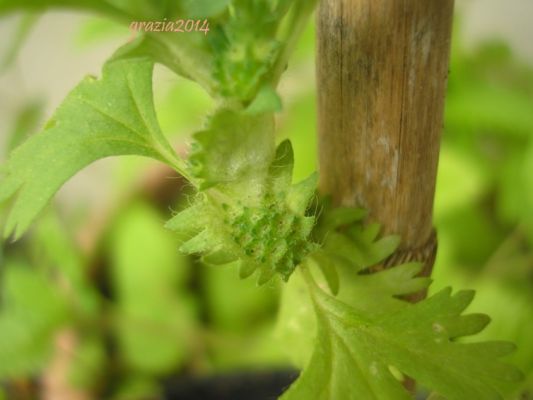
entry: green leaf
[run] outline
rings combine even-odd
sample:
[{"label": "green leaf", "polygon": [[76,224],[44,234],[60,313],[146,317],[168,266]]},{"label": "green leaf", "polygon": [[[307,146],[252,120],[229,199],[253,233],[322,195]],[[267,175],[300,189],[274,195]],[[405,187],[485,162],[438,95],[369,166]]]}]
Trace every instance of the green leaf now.
[{"label": "green leaf", "polygon": [[189,162],[194,176],[203,182],[202,187],[206,188],[218,184],[225,184],[251,180],[264,179],[275,151],[274,144],[274,121],[271,114],[262,114],[254,116],[250,116],[240,113],[227,110],[221,110],[212,117],[206,130],[195,134]]},{"label": "green leaf", "polygon": [[104,157],[120,155],[139,155],[154,158],[172,165],[178,170],[183,170],[175,153],[159,129],[152,101],[152,75],[153,63],[145,59],[132,59],[105,64],[101,81],[88,76],[66,98],[41,133],[34,136],[14,151],[2,170],[3,178],[0,184],[0,202],[16,197],[6,224],[5,235],[15,231],[15,236],[19,237],[65,181],[87,165]]},{"label": "green leaf", "polygon": [[321,228],[325,233],[343,226],[348,226],[361,221],[367,216],[368,212],[364,209],[349,207],[338,207],[327,211],[323,216],[320,222],[321,224]]},{"label": "green leaf", "polygon": [[351,306],[358,311],[370,313],[377,315],[388,312],[393,312],[402,308],[405,306],[405,302],[397,297],[420,292],[428,288],[431,282],[430,278],[417,276],[422,272],[423,264],[419,263],[407,263],[375,273],[369,274],[356,274],[353,268],[340,265],[338,269],[341,283],[343,283],[339,291],[338,298]]},{"label": "green leaf", "polygon": [[132,37],[137,36],[135,39],[121,47],[116,51],[112,58],[114,60],[148,57],[152,60],[165,66],[177,74],[196,82],[212,96],[217,97],[215,89],[216,84],[212,76],[211,66],[212,62],[212,55],[207,47],[204,33],[196,33],[192,32],[180,37],[179,41],[175,40],[176,32],[138,33],[130,27]]},{"label": "green leaf", "polygon": [[503,363],[497,359],[513,351],[514,345],[502,342],[466,343],[456,342],[457,338],[474,334],[482,330],[488,322],[488,317],[480,314],[462,315],[473,298],[473,292],[463,291],[452,295],[450,289],[445,289],[428,299],[416,304],[405,303],[401,309],[380,314],[359,311],[327,294],[317,286],[309,271],[304,271],[317,318],[318,332],[315,350],[307,367],[294,385],[281,398],[285,400],[304,399],[411,399],[410,395],[390,371],[390,366],[413,378],[422,385],[438,392],[450,400],[479,399],[498,399],[521,378],[521,373],[512,366]]},{"label": "green leaf", "polygon": [[400,243],[400,238],[394,235],[378,238],[381,227],[377,224],[363,225],[363,219],[367,216],[367,211],[362,209],[349,207],[339,207],[333,208],[327,199],[321,199],[322,209],[314,234],[315,240],[323,244],[322,253],[333,260],[339,265],[349,266],[352,271],[356,273],[381,262],[394,253]]},{"label": "green leaf", "polygon": [[207,37],[212,52],[214,56],[212,72],[217,84],[217,91],[222,97],[229,98],[245,105],[250,104],[264,85],[269,83],[269,74],[275,64],[281,45],[276,36],[282,16],[273,15],[272,2],[263,0],[249,2],[251,1],[234,0],[230,12],[222,23],[214,24]]},{"label": "green leaf", "polygon": [[316,190],[316,176],[312,177],[301,184],[292,185],[293,153],[291,144],[287,140],[274,149],[274,131],[272,114],[251,115],[244,112],[223,110],[212,117],[208,129],[195,134],[192,153],[189,159],[192,175],[202,182],[201,191],[192,205],[169,221],[167,227],[176,230],[185,241],[180,250],[188,253],[201,253],[206,261],[216,263],[237,262],[240,266],[240,274],[243,279],[258,271],[258,283],[263,284],[278,274],[286,281],[297,266],[317,246],[308,239],[316,219],[306,215],[306,209]]},{"label": "green leaf", "polygon": [[298,268],[293,274],[288,282],[282,286],[282,294],[278,314],[275,335],[278,345],[283,348],[286,354],[295,367],[302,369],[307,365],[314,349],[317,329],[316,316],[314,312],[314,308],[310,298],[307,286],[301,272],[301,268]]}]

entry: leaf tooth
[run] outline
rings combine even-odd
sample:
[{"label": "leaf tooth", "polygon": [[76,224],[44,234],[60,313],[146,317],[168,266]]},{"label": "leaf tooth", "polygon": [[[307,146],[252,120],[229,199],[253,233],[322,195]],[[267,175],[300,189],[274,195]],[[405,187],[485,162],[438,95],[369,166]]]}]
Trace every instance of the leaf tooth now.
[{"label": "leaf tooth", "polygon": [[454,307],[449,310],[454,310],[458,315],[465,310],[470,304],[474,298],[475,294],[475,290],[462,290],[453,295],[452,299]]},{"label": "leaf tooth", "polygon": [[414,278],[417,275],[422,272],[423,268],[424,268],[424,264],[419,262],[411,262],[402,264],[389,269],[386,271],[394,271],[397,279],[402,281]]},{"label": "leaf tooth", "polygon": [[431,279],[423,277],[415,278],[416,275],[420,273],[423,268],[423,264],[414,262],[415,263],[409,263],[390,268],[373,275],[376,278],[380,277],[381,281],[393,290],[395,295],[407,295],[419,292],[427,288],[431,284]]},{"label": "leaf tooth", "polygon": [[330,232],[326,239],[326,244],[325,249],[327,253],[337,258],[341,258],[355,270],[356,272],[361,270],[368,266],[365,261],[365,256],[362,251],[356,243],[350,240],[345,236],[336,232]]},{"label": "leaf tooth", "polygon": [[260,269],[260,274],[257,283],[259,286],[263,285],[269,281],[274,276],[275,272],[274,270],[265,266],[264,267]]},{"label": "leaf tooth", "polygon": [[384,260],[395,252],[399,245],[401,240],[399,236],[395,235],[391,235],[383,238],[372,244],[369,251],[367,263],[370,265],[368,266],[375,264]]},{"label": "leaf tooth", "polygon": [[444,288],[438,292],[434,294],[429,298],[425,301],[428,302],[430,301],[435,302],[442,303],[449,300],[451,298],[452,292],[452,288],[448,286]]},{"label": "leaf tooth", "polygon": [[273,188],[277,189],[290,187],[292,180],[294,161],[294,155],[292,145],[290,140],[285,140],[279,144],[277,148],[274,160],[269,168],[269,174]]},{"label": "leaf tooth", "polygon": [[276,242],[276,243],[273,251],[270,256],[270,262],[274,265],[275,265],[281,261],[288,251],[289,249],[286,241],[281,239]]},{"label": "leaf tooth", "polygon": [[166,222],[165,227],[168,229],[176,231],[182,231],[188,228],[195,228],[203,225],[201,221],[202,220],[203,208],[201,204],[194,204],[194,205],[185,209],[177,214],[172,218]]},{"label": "leaf tooth", "polygon": [[366,241],[370,242],[374,242],[377,238],[381,229],[381,225],[377,223],[372,223],[367,226],[363,229],[362,236]]},{"label": "leaf tooth", "polygon": [[208,230],[209,229],[205,229],[191,239],[187,241],[180,246],[180,251],[184,253],[189,254],[200,253],[205,252],[211,249],[213,245],[212,240],[212,236]]},{"label": "leaf tooth", "polygon": [[505,341],[488,341],[484,342],[472,343],[468,343],[462,344],[467,347],[476,353],[481,354],[485,357],[490,358],[498,358],[508,356],[516,351],[516,345],[513,343]]},{"label": "leaf tooth", "polygon": [[218,265],[224,265],[229,264],[233,262],[237,259],[233,254],[225,249],[221,248],[206,255],[202,258],[202,261],[207,264]]},{"label": "leaf tooth", "polygon": [[308,206],[311,199],[315,193],[317,187],[318,179],[318,174],[315,172],[309,176],[309,177],[295,185],[292,186],[286,199],[288,207],[295,213],[300,215],[304,214]]},{"label": "leaf tooth", "polygon": [[239,275],[241,279],[245,279],[252,275],[258,267],[258,266],[255,262],[248,260],[242,260],[240,266]]},{"label": "leaf tooth", "polygon": [[476,334],[482,331],[490,322],[490,317],[484,314],[470,314],[453,317],[439,321],[440,324],[445,327],[449,338],[452,339]]},{"label": "leaf tooth", "polygon": [[327,212],[324,216],[323,221],[324,227],[326,231],[333,230],[342,226],[347,226],[359,221],[360,221],[366,217],[368,213],[366,210],[360,208],[346,207],[337,207]]}]

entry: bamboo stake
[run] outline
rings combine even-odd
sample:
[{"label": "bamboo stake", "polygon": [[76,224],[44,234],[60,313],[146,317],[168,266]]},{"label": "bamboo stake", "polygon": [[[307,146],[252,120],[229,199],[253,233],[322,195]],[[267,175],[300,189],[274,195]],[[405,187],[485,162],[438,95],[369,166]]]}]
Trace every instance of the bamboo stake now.
[{"label": "bamboo stake", "polygon": [[385,234],[399,234],[403,240],[400,249],[385,265],[390,265],[405,261],[421,261],[425,263],[425,274],[430,275],[436,251],[436,239],[432,224],[432,213],[448,68],[454,0],[322,0],[318,13],[317,49],[318,117],[321,188],[323,193],[330,194],[337,205],[362,206],[370,211],[370,220],[382,223]]}]

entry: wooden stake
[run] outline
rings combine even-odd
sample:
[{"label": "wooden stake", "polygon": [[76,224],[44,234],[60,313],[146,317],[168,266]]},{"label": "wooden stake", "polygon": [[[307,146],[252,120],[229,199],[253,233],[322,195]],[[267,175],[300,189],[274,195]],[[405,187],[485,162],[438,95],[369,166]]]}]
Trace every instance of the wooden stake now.
[{"label": "wooden stake", "polygon": [[362,206],[370,211],[370,219],[382,223],[385,234],[399,234],[402,239],[401,248],[388,264],[411,260],[426,262],[426,274],[430,273],[436,250],[436,240],[432,224],[432,211],[448,69],[454,0],[322,0],[318,13],[317,51],[318,114],[321,191],[331,194],[336,205]]}]

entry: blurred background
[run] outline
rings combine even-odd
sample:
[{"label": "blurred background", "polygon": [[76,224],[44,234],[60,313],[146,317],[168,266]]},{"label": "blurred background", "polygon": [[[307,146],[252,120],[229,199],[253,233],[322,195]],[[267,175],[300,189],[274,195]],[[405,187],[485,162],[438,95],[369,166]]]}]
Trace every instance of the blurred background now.
[{"label": "blurred background", "polygon": [[[170,171],[150,161],[127,157],[100,161],[81,172],[63,187],[53,204],[22,241],[3,243],[0,249],[0,382],[0,398],[32,399],[41,398],[58,400],[92,398],[133,399],[157,398],[168,379],[244,370],[285,370],[290,364],[275,326],[281,288],[275,284],[257,289],[253,280],[239,281],[236,271],[205,266],[178,254],[175,236],[162,225],[188,196],[188,185]],[[509,358],[526,373],[527,379],[513,398],[533,400],[533,147],[533,1],[529,0],[458,0],[446,113],[435,205],[435,223],[440,237],[432,292],[446,286],[476,289],[478,293],[471,310],[488,313],[494,320],[482,334],[483,339],[512,340],[519,350]],[[0,20],[0,160],[31,134],[37,133],[68,92],[87,74],[99,75],[102,63],[130,36],[127,28],[97,17],[77,13],[55,12],[42,15],[15,14]],[[285,109],[279,117],[280,138],[291,137],[296,153],[295,180],[303,179],[316,168],[316,139],[314,70],[314,28],[311,24],[304,34],[280,87]],[[154,80],[156,110],[163,130],[178,149],[186,150],[189,136],[198,129],[214,104],[197,85],[178,78],[158,65]]]}]

